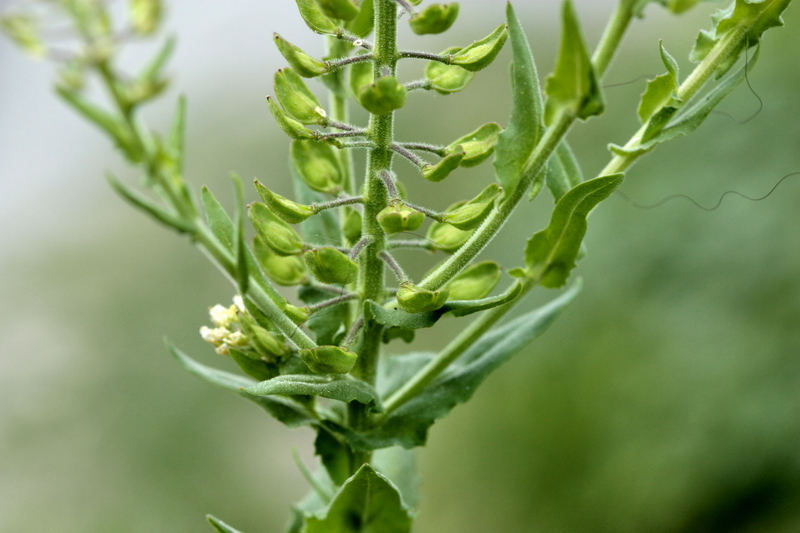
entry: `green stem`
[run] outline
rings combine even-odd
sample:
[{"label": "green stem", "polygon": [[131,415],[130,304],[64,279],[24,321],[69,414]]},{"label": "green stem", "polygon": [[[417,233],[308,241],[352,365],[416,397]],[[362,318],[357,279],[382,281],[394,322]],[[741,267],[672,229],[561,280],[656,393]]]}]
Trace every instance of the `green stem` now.
[{"label": "green stem", "polygon": [[630,2],[620,1],[604,31],[600,41],[592,57],[592,61],[594,69],[598,78],[602,78],[609,66],[628,28],[633,17],[633,10]]}]

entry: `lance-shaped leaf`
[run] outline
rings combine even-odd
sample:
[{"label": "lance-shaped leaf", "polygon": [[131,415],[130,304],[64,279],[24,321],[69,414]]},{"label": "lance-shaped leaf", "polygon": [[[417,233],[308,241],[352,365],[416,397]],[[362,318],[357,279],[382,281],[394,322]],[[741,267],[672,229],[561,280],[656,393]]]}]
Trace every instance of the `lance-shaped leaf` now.
[{"label": "lance-shaped leaf", "polygon": [[484,298],[490,293],[499,282],[502,275],[502,269],[499,263],[492,261],[483,261],[472,265],[464,270],[446,284],[445,286],[450,292],[450,298],[453,300],[476,300]]},{"label": "lance-shaped leaf", "polygon": [[502,191],[499,185],[493,183],[488,186],[477,196],[468,202],[455,204],[449,207],[443,215],[442,221],[451,225],[461,230],[468,230],[476,228],[490,212],[494,204],[494,200],[499,196]]},{"label": "lance-shaped leaf", "polygon": [[423,177],[433,182],[439,182],[443,180],[452,173],[455,169],[459,167],[466,154],[465,150],[459,145],[449,152],[441,160],[434,165],[430,164],[426,164],[422,166],[421,170]]},{"label": "lance-shaped leaf", "polygon": [[[429,427],[437,420],[448,414],[453,407],[470,399],[482,382],[495,370],[518,353],[549,327],[580,290],[580,283],[576,283],[571,288],[549,303],[487,332],[434,381],[419,394],[393,411],[379,427],[369,433],[356,433],[337,427],[348,439],[352,446],[363,449],[374,449],[397,445],[409,448],[425,444]],[[418,357],[409,361],[409,369],[418,368],[426,363],[426,357]]]},{"label": "lance-shaped leaf", "polygon": [[303,221],[317,212],[314,208],[310,206],[299,204],[288,199],[271,191],[258,181],[255,181],[255,186],[260,197],[269,208],[275,214],[284,221],[291,224],[296,224]]},{"label": "lance-shaped leaf", "polygon": [[196,229],[191,222],[184,220],[183,218],[164,207],[158,204],[148,197],[129,187],[120,181],[111,174],[107,173],[106,178],[112,188],[124,199],[130,203],[135,207],[147,213],[158,221],[183,233],[193,233]]},{"label": "lance-shaped leaf", "polygon": [[305,139],[313,139],[315,136],[313,131],[307,128],[300,122],[289,115],[278,105],[272,97],[267,96],[267,100],[269,108],[279,127],[291,138],[296,140]]},{"label": "lance-shaped leaf", "polygon": [[488,66],[495,58],[502,48],[508,37],[508,26],[504,23],[499,26],[489,35],[483,39],[475,42],[450,56],[450,64],[457,65],[471,72],[476,72]]},{"label": "lance-shaped leaf", "polygon": [[620,173],[588,180],[570,190],[556,204],[548,227],[532,236],[529,240],[525,252],[525,259],[528,275],[546,287],[559,287],[565,284],[570,272],[574,268],[587,227],[587,217],[594,207],[609,196],[623,182],[624,174]]},{"label": "lance-shaped leaf", "polygon": [[476,130],[456,140],[446,147],[446,151],[454,151],[457,146],[462,146],[465,154],[459,165],[463,167],[472,167],[478,165],[486,159],[492,154],[499,135],[502,130],[498,123],[488,123],[483,125]]},{"label": "lance-shaped leaf", "polygon": [[403,533],[410,533],[412,520],[410,511],[406,506],[398,490],[391,481],[376,471],[368,464],[364,464],[354,475],[347,480],[337,493],[331,503],[324,512],[306,519],[305,533]]},{"label": "lance-shaped leaf", "polygon": [[327,144],[308,140],[296,140],[292,142],[290,152],[293,165],[303,182],[314,191],[326,193],[332,195],[337,195],[344,188],[345,174],[341,166],[341,161],[335,149]]},{"label": "lance-shaped leaf", "polygon": [[305,84],[300,76],[293,69],[285,68],[277,71],[274,77],[274,87],[277,99],[285,110],[296,119],[304,124],[323,124],[326,119],[326,114],[316,97]]},{"label": "lance-shaped leaf", "polygon": [[278,376],[251,386],[245,389],[249,393],[260,396],[283,395],[287,396],[298,395],[305,395],[318,396],[344,402],[356,401],[366,405],[372,405],[377,410],[381,409],[377,392],[370,385],[365,382],[341,375],[315,375],[301,374],[299,375],[286,375]]},{"label": "lance-shaped leaf", "polygon": [[295,255],[301,253],[306,249],[306,245],[298,233],[290,226],[281,220],[264,204],[256,202],[250,205],[249,213],[249,217],[261,239],[274,251],[280,255]]},{"label": "lance-shaped leaf", "polygon": [[450,253],[454,252],[466,242],[472,234],[474,230],[461,230],[447,223],[433,222],[429,227],[426,236],[427,240],[431,241],[437,249]]},{"label": "lance-shaped leaf", "polygon": [[374,24],[374,4],[373,0],[362,0],[360,3],[358,15],[347,23],[347,30],[351,33],[359,37],[365,37],[372,31]]},{"label": "lance-shaped leaf", "polygon": [[330,72],[331,68],[328,63],[315,58],[311,56],[296,46],[287,41],[277,33],[273,33],[273,38],[276,45],[280,52],[289,63],[292,68],[301,76],[308,78],[315,77]]},{"label": "lance-shaped leaf", "polygon": [[646,89],[641,98],[637,113],[642,123],[646,123],[658,110],[665,106],[680,103],[676,96],[678,87],[680,83],[678,65],[674,58],[667,52],[663,45],[663,42],[659,42],[662,61],[667,69],[667,73],[659,76],[649,81]]},{"label": "lance-shaped leaf", "polygon": [[[429,61],[425,70],[425,78],[431,82],[431,88],[444,95],[450,94],[464,90],[476,74],[456,65],[450,65],[437,61]],[[447,49],[440,54],[446,56],[454,54],[461,50],[461,48],[455,47]]]},{"label": "lance-shaped leaf", "polygon": [[409,20],[409,24],[413,32],[419,35],[430,34],[437,34],[445,32],[452,26],[456,19],[459,11],[459,4],[454,3],[448,4],[431,4],[422,11],[412,15]]},{"label": "lance-shaped leaf", "polygon": [[311,30],[317,33],[324,34],[335,35],[339,28],[333,21],[324,14],[315,0],[296,0],[297,5],[301,16]]},{"label": "lance-shaped leaf", "polygon": [[241,532],[228,525],[224,522],[218,519],[212,515],[206,515],[206,518],[215,530],[218,533],[241,533]]},{"label": "lance-shaped leaf", "polygon": [[247,293],[249,285],[250,275],[250,265],[255,266],[255,261],[249,258],[250,252],[245,243],[244,236],[244,222],[246,207],[245,208],[243,187],[241,179],[235,172],[231,177],[234,184],[235,200],[236,198],[235,209],[234,242],[235,276],[239,293],[243,295]]},{"label": "lance-shaped leaf", "polygon": [[334,19],[338,19],[348,21],[352,20],[359,14],[359,7],[351,0],[317,0],[323,12],[328,16]]},{"label": "lance-shaped leaf", "polygon": [[500,133],[496,144],[494,166],[497,179],[504,189],[510,191],[520,179],[522,169],[544,131],[543,114],[543,105],[538,76],[533,56],[524,32],[513,8],[509,2],[507,6],[507,17],[514,61],[511,66],[512,100],[512,111],[508,126]]},{"label": "lance-shaped leaf", "polygon": [[242,390],[257,383],[252,379],[209,367],[194,361],[168,342],[167,347],[174,358],[189,372],[215,385],[236,393],[256,403],[281,422],[290,427],[297,427],[316,424],[316,420],[310,416],[303,406],[291,399],[282,397],[266,397],[254,395]]},{"label": "lance-shaped leaf", "polygon": [[254,359],[245,352],[233,348],[229,348],[228,354],[244,373],[260,381],[272,378],[276,374],[271,371],[270,366],[264,361]]},{"label": "lance-shaped leaf", "polygon": [[353,369],[358,358],[358,355],[345,347],[329,345],[322,345],[312,349],[300,350],[299,354],[303,361],[313,372],[321,374],[345,374],[349,372]]},{"label": "lance-shaped leaf", "polygon": [[561,42],[559,53],[554,72],[548,77],[546,87],[547,99],[545,107],[545,122],[550,125],[562,110],[583,119],[602,113],[604,106],[602,94],[574,8],[571,0],[566,0],[564,4]]}]

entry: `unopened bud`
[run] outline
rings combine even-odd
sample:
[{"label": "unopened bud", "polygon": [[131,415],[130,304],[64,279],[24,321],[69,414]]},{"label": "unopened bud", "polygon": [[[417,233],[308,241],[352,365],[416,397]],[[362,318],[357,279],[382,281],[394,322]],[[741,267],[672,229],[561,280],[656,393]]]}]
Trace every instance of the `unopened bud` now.
[{"label": "unopened bud", "polygon": [[301,76],[308,78],[315,77],[330,72],[330,66],[325,62],[311,56],[296,46],[283,39],[279,34],[274,33],[273,38],[278,49],[294,70]]},{"label": "unopened bud", "polygon": [[442,33],[449,29],[456,20],[459,10],[459,6],[456,2],[449,4],[433,4],[429,6],[421,12],[415,14],[410,18],[409,23],[413,32],[419,35],[428,34],[437,34]]},{"label": "unopened bud", "polygon": [[353,282],[357,279],[358,271],[358,265],[346,255],[335,248],[329,247],[323,247],[304,252],[304,258],[309,269],[316,279],[321,282],[336,285],[345,284]]},{"label": "unopened bud", "polygon": [[295,306],[291,304],[287,304],[283,310],[284,314],[291,320],[296,324],[300,325],[307,321],[311,314],[310,308],[305,307],[301,307]]},{"label": "unopened bud", "polygon": [[411,313],[416,313],[432,311],[439,309],[445,304],[449,295],[449,290],[445,289],[434,291],[425,290],[407,281],[402,283],[396,295],[397,302],[404,311]]},{"label": "unopened bud", "polygon": [[361,87],[358,94],[358,101],[369,112],[376,115],[383,115],[404,107],[407,97],[407,88],[393,76],[384,76],[375,80],[372,84]]},{"label": "unopened bud", "polygon": [[308,350],[300,350],[299,355],[309,368],[315,373],[324,374],[334,373],[339,374],[345,374],[353,369],[358,358],[357,354],[343,347],[324,345]]},{"label": "unopened bud", "polygon": [[284,221],[291,224],[296,224],[303,221],[317,212],[312,207],[294,202],[282,196],[272,192],[256,180],[255,185],[258,193],[261,198],[274,214]]},{"label": "unopened bud", "polygon": [[46,54],[47,50],[46,46],[41,38],[38,18],[26,14],[19,13],[15,14],[10,14],[0,17],[0,28],[19,46],[27,53],[34,57],[41,58]]},{"label": "unopened bud", "polygon": [[445,285],[445,288],[450,289],[450,300],[475,300],[487,297],[500,280],[502,274],[502,270],[499,264],[493,261],[485,261],[474,264],[467,268]]},{"label": "unopened bud", "polygon": [[262,203],[254,203],[249,206],[248,215],[260,238],[275,252],[280,255],[293,255],[298,254],[304,251],[306,247],[305,243],[295,230],[272,213],[266,205]]},{"label": "unopened bud", "polygon": [[291,145],[291,159],[299,175],[308,187],[315,191],[336,195],[343,189],[345,177],[337,151],[328,144],[307,140],[294,140]]},{"label": "unopened bud", "polygon": [[460,146],[457,146],[437,163],[434,165],[428,164],[423,166],[421,170],[424,177],[430,181],[434,182],[438,182],[443,180],[458,167],[465,155],[464,149]]},{"label": "unopened bud", "polygon": [[425,219],[425,214],[408,206],[401,199],[395,199],[390,202],[388,206],[379,212],[377,216],[377,220],[382,229],[388,234],[393,234],[405,231],[415,231],[422,225]]},{"label": "unopened bud", "polygon": [[130,0],[129,7],[129,11],[132,27],[139,35],[149,35],[155,32],[158,28],[163,17],[163,6],[161,0]]},{"label": "unopened bud", "polygon": [[217,327],[230,329],[235,324],[238,322],[238,316],[236,306],[225,307],[218,304],[209,309],[209,315],[211,320]]},{"label": "unopened bud", "polygon": [[488,66],[495,58],[503,46],[508,36],[508,29],[506,24],[504,23],[488,36],[462,49],[450,57],[451,64],[458,65],[471,72],[475,72]]}]

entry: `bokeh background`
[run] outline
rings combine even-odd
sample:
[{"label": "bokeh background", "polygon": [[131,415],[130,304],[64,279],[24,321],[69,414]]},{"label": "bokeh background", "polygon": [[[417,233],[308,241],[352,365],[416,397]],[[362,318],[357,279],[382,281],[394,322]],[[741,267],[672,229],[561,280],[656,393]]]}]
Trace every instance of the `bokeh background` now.
[{"label": "bokeh background", "polygon": [[[423,495],[416,533],[555,532],[797,532],[800,526],[800,179],[796,176],[759,203],[730,197],[711,213],[678,199],[655,209],[638,209],[615,195],[593,214],[581,273],[585,291],[543,337],[490,378],[472,400],[432,428],[429,445],[418,453]],[[108,141],[61,104],[51,90],[52,66],[30,61],[0,38],[0,533],[209,532],[203,514],[211,512],[246,532],[280,532],[289,505],[304,495],[305,485],[289,457],[293,446],[311,463],[311,431],[285,429],[253,405],[184,373],[167,354],[162,341],[165,335],[199,360],[229,368],[197,335],[211,305],[230,302],[232,289],[189,243],[141,216],[115,197],[102,178],[105,169],[132,177]],[[166,128],[177,93],[189,95],[188,178],[195,189],[206,183],[227,201],[231,169],[288,192],[287,140],[273,123],[264,101],[274,71],[284,64],[270,40],[275,30],[310,52],[322,52],[321,40],[306,30],[290,1],[176,0],[171,5],[165,31],[179,35],[171,92],[144,113],[152,127]],[[662,147],[631,170],[623,191],[645,205],[679,192],[712,206],[726,189],[761,197],[784,175],[800,169],[800,13],[794,5],[786,15],[787,28],[767,32],[762,55],[749,81],[764,103],[760,114],[741,125],[760,105],[745,85],[737,90],[696,134]],[[635,106],[646,76],[660,73],[659,38],[688,72],[687,55],[696,34],[716,6],[705,4],[677,18],[653,4],[633,27],[605,83],[636,82],[607,88],[608,114],[574,128],[570,138],[590,177],[608,160],[607,142],[623,143],[636,128]],[[506,51],[460,95],[414,94],[398,120],[398,138],[446,143],[491,119],[505,124],[510,104]],[[503,20],[504,1],[463,0],[460,19],[446,36],[401,36],[407,47],[437,50],[483,36]],[[551,69],[558,39],[558,1],[516,2],[543,76]],[[492,177],[490,162],[436,185],[422,183],[402,161],[397,166],[413,195],[441,208],[476,191]],[[545,223],[551,199],[544,194],[518,214],[487,252],[511,268],[521,261],[522,241]],[[576,0],[590,42],[596,42],[612,1]],[[422,346],[433,350],[462,325],[453,319],[444,331],[421,336]],[[125,51],[128,65],[140,65],[154,47],[145,44]],[[530,307],[554,295],[543,291],[522,305]],[[420,73],[404,63],[402,74],[411,80]]]}]

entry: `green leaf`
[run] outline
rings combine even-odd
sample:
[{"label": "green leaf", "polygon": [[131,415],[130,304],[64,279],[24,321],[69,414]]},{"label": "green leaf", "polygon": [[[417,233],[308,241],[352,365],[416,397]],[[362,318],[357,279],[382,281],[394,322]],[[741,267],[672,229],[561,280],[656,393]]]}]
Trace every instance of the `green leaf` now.
[{"label": "green leaf", "polygon": [[525,252],[525,262],[530,277],[539,281],[541,285],[552,288],[564,285],[575,264],[587,227],[587,216],[595,206],[608,197],[623,181],[624,174],[620,173],[588,180],[573,188],[560,199],[554,209],[548,227],[532,236],[529,240]]},{"label": "green leaf", "polygon": [[298,375],[283,375],[246,387],[245,391],[258,396],[283,395],[307,395],[318,396],[344,402],[357,401],[366,405],[372,405],[376,411],[382,410],[377,392],[368,383],[342,375],[319,375],[302,374]]},{"label": "green leaf", "polygon": [[[558,146],[555,153],[548,161],[548,165],[546,169],[545,181],[556,202],[572,188],[583,182],[583,175],[577,160],[567,142],[564,139]],[[531,199],[535,196],[532,190]]]},{"label": "green leaf", "polygon": [[665,49],[662,42],[660,42],[660,50],[662,61],[666,67],[668,72],[649,81],[646,90],[642,95],[638,109],[638,113],[640,120],[644,125],[658,110],[665,106],[680,102],[677,98],[677,92],[680,82],[677,62],[674,59]]},{"label": "green leaf", "polygon": [[[349,310],[347,305],[336,305],[312,314],[304,325],[314,333],[316,343],[320,345],[333,345],[338,344],[344,334],[345,324],[349,316]],[[298,288],[298,297],[305,303],[311,305],[325,301],[340,295],[326,290],[318,286],[310,285]]]},{"label": "green leaf", "polygon": [[270,371],[270,369],[266,362],[258,359],[255,359],[247,354],[233,348],[229,348],[229,355],[244,373],[260,381],[269,379],[274,377],[274,373]]},{"label": "green leaf", "polygon": [[349,32],[359,37],[365,37],[372,31],[374,23],[374,5],[373,0],[362,0],[360,3],[358,15],[352,20],[347,23],[347,28]]},{"label": "green leaf", "polygon": [[337,486],[341,486],[347,479],[350,475],[350,462],[351,456],[349,446],[334,435],[325,429],[320,429],[314,442],[315,454],[319,456],[324,467],[330,477]]},{"label": "green leaf", "polygon": [[353,476],[347,480],[338,492],[324,514],[307,518],[305,533],[409,533],[411,529],[411,516],[397,488],[384,476],[377,472],[369,465],[365,463]]},{"label": "green leaf", "polygon": [[245,243],[244,236],[244,220],[246,208],[245,205],[243,187],[241,179],[237,174],[233,173],[231,176],[234,186],[236,204],[235,216],[236,222],[234,229],[234,255],[236,263],[235,268],[236,280],[239,293],[243,295],[247,293],[250,276],[249,268],[251,265],[255,267],[256,263]]},{"label": "green leaf", "polygon": [[513,62],[511,68],[511,74],[513,106],[508,126],[500,133],[496,144],[494,166],[497,179],[503,188],[508,191],[512,190],[521,177],[521,172],[527,160],[544,132],[542,96],[534,59],[524,32],[510,2],[507,6],[507,18],[513,54]]},{"label": "green leaf", "polygon": [[235,227],[233,222],[221,204],[210,191],[207,186],[203,186],[201,190],[201,197],[206,215],[206,219],[210,229],[219,242],[231,252],[234,250]]},{"label": "green leaf", "polygon": [[409,313],[399,308],[399,306],[394,309],[388,309],[370,300],[364,301],[364,315],[366,320],[373,320],[378,323],[385,326],[402,328],[411,330],[432,327],[441,316],[441,314],[434,311],[418,313]]},{"label": "green leaf", "polygon": [[264,409],[275,418],[289,427],[298,427],[306,425],[313,425],[317,423],[300,404],[288,398],[257,396],[243,390],[258,383],[252,379],[209,367],[194,361],[167,341],[167,347],[172,356],[189,372],[217,386],[236,393],[256,403]]},{"label": "green leaf", "polygon": [[401,493],[402,499],[412,510],[419,505],[419,481],[415,449],[408,450],[398,446],[376,450],[373,454],[371,464],[375,470],[389,479]]},{"label": "green leaf", "polygon": [[[370,433],[364,434],[342,431],[355,448],[374,449],[397,445],[409,448],[426,444],[428,428],[437,420],[446,416],[453,407],[469,400],[481,383],[495,370],[509,360],[548,328],[579,292],[582,283],[577,282],[568,290],[547,304],[486,333],[433,382],[419,394],[390,414],[384,422]],[[404,364],[410,371],[412,364],[425,365],[427,354],[419,354]],[[395,356],[398,362],[403,362],[404,356]]]},{"label": "green leaf", "polygon": [[214,529],[219,533],[241,533],[240,531],[235,529],[218,519],[211,515],[206,515],[207,519]]},{"label": "green leaf", "polygon": [[499,295],[476,300],[458,300],[448,301],[439,311],[449,312],[457,317],[461,317],[502,305],[512,301],[518,297],[522,290],[522,283],[516,282],[506,291]]},{"label": "green leaf", "polygon": [[484,261],[470,265],[447,283],[444,287],[450,291],[450,298],[453,300],[477,300],[487,297],[499,282],[502,275],[502,268],[500,264],[494,261]]},{"label": "green leaf", "polygon": [[184,159],[185,133],[186,115],[186,97],[182,95],[178,99],[178,105],[167,142],[167,146],[176,164],[176,171],[182,174]]},{"label": "green leaf", "polygon": [[559,113],[566,112],[583,119],[601,114],[604,109],[603,97],[573,5],[571,0],[566,0],[563,9],[563,24],[560,49],[554,72],[548,77],[546,86],[547,100],[545,106],[545,122],[550,125]]},{"label": "green leaf", "polygon": [[124,184],[108,172],[106,178],[112,188],[121,196],[135,207],[147,213],[158,221],[183,233],[193,233],[195,230],[193,224],[183,219],[178,215],[174,214],[148,197],[133,189]]}]

